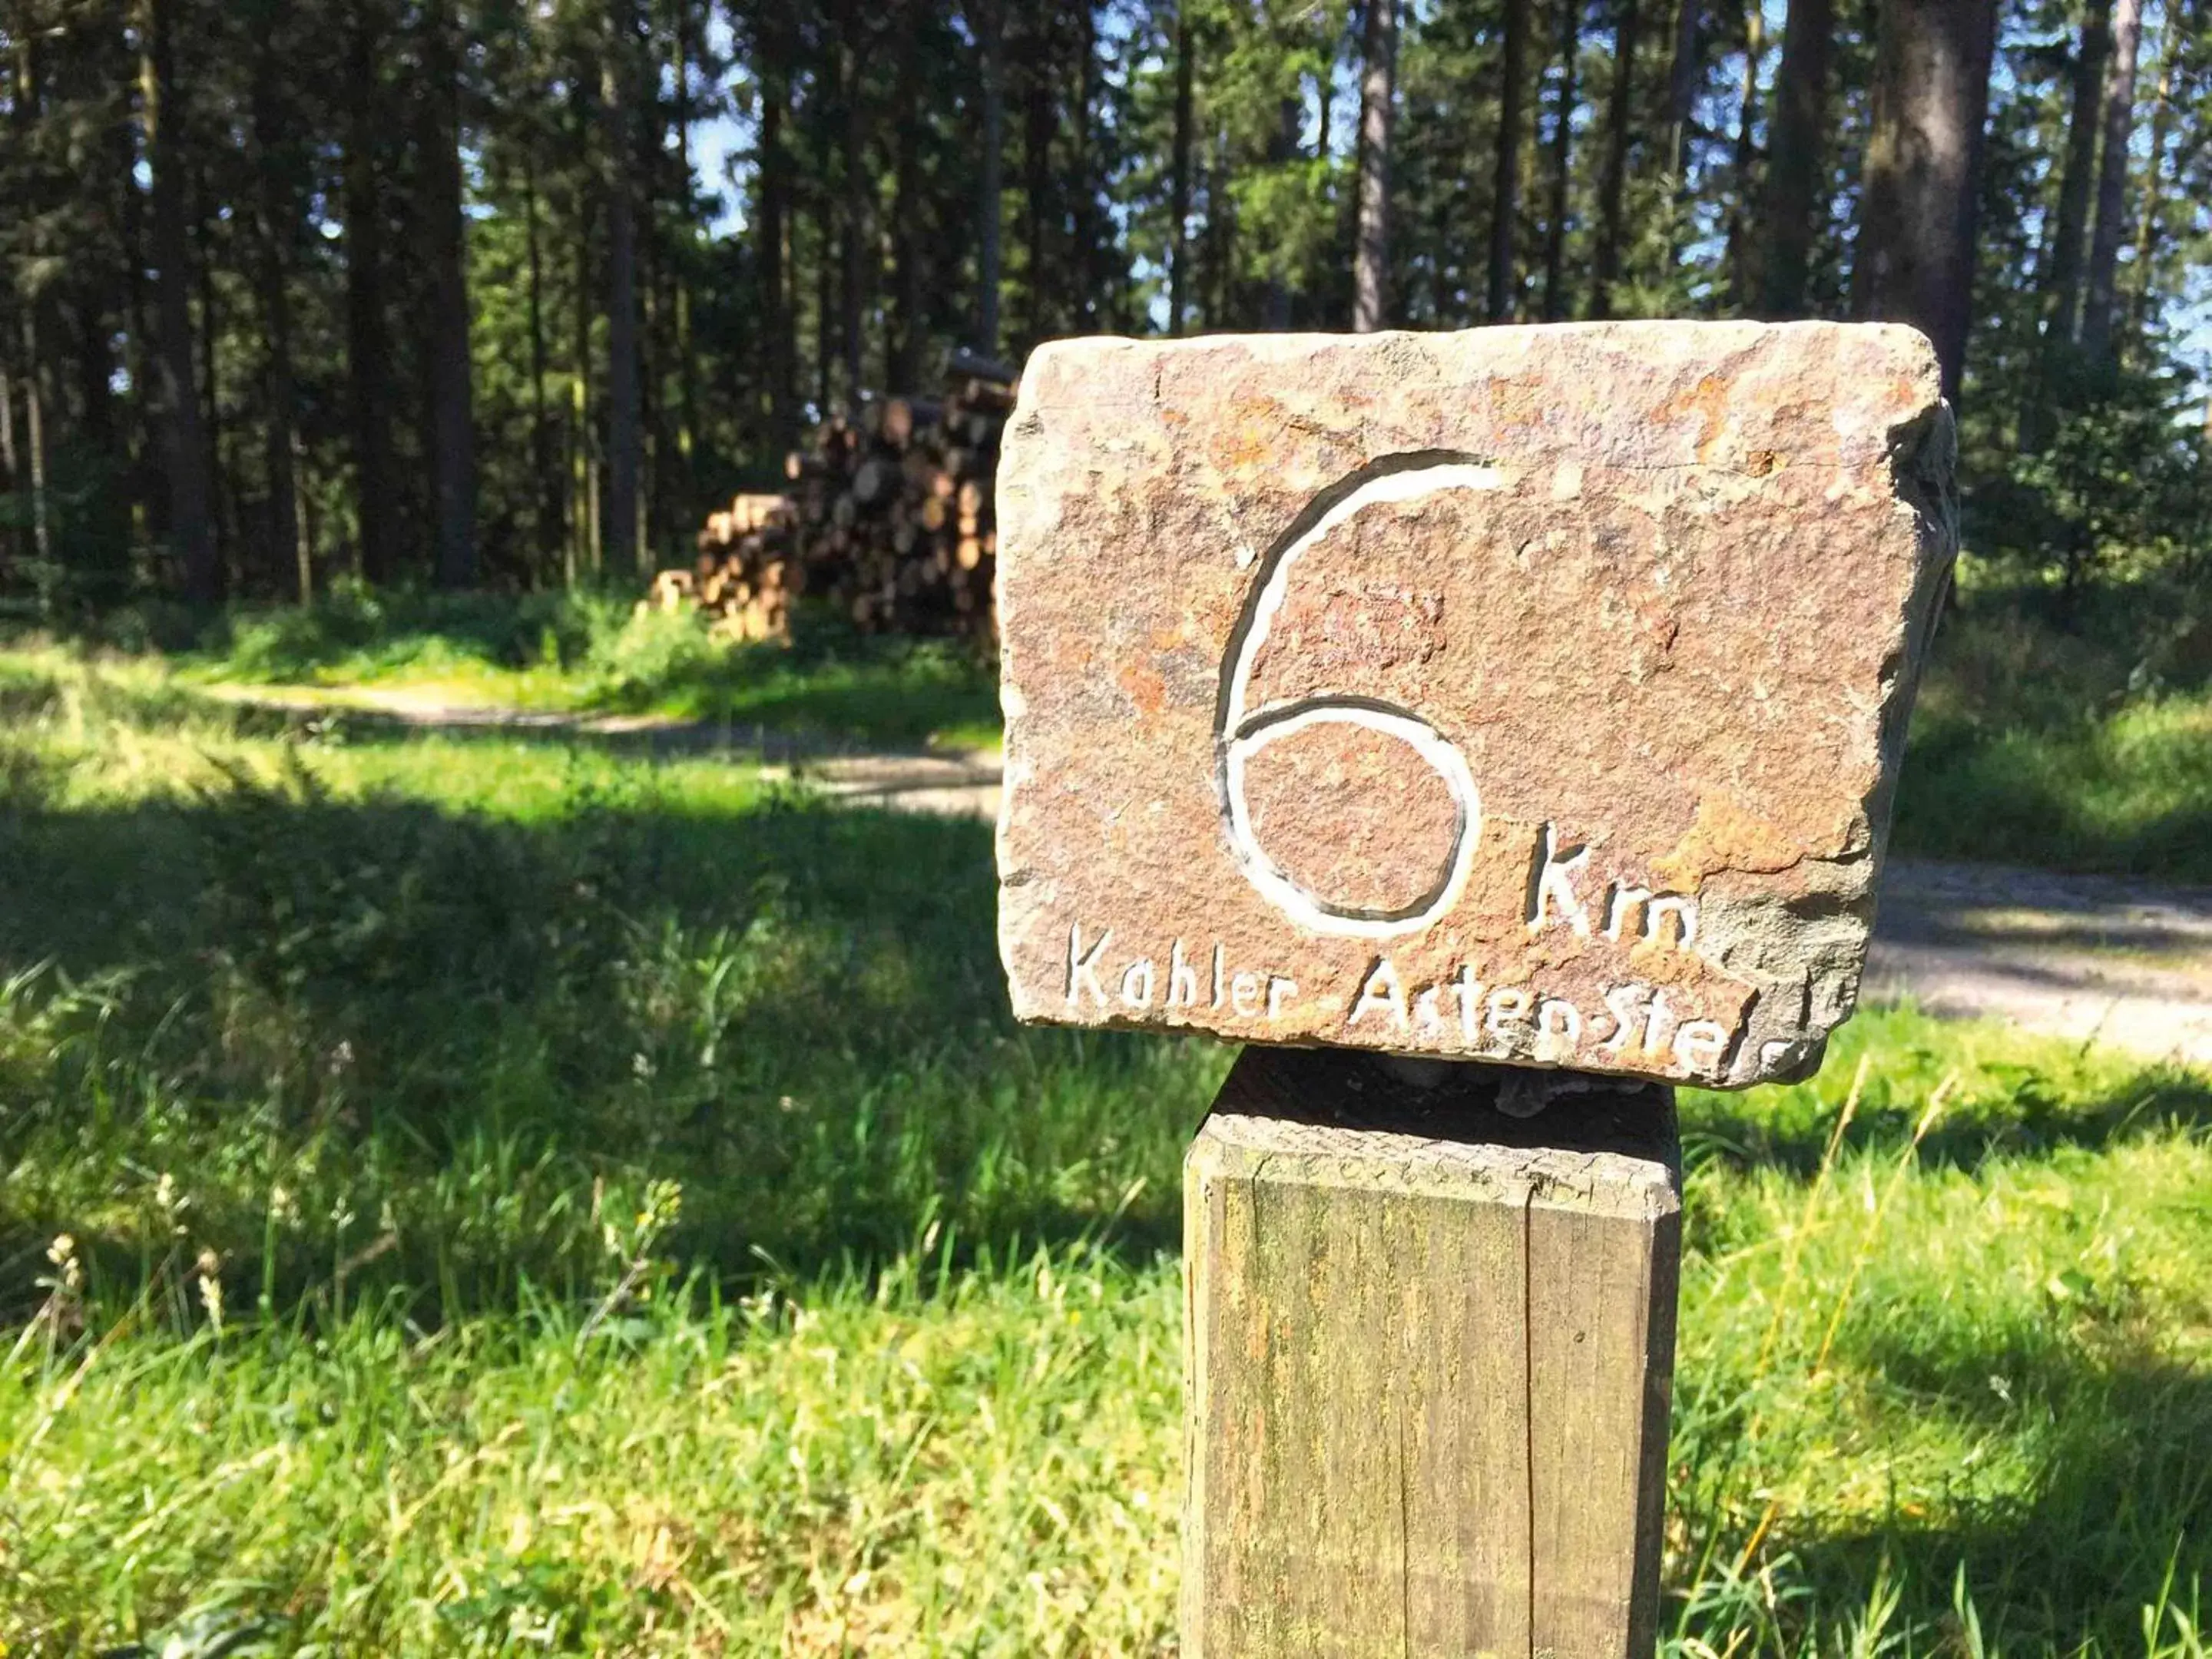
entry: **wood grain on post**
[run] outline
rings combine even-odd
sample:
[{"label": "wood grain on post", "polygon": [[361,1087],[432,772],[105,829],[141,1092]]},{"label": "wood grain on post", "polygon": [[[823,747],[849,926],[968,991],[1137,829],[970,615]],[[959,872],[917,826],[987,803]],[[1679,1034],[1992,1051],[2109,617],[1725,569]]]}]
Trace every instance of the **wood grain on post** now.
[{"label": "wood grain on post", "polygon": [[1679,1256],[1679,1172],[1671,1091],[1656,1085],[1577,1078],[1540,1117],[1516,1120],[1495,1110],[1498,1070],[1468,1065],[1438,1089],[1418,1090],[1358,1054],[1253,1048],[1237,1063],[1185,1160],[1188,1500],[1182,1650],[1194,1659],[1460,1656],[1629,1656],[1652,1650]]}]

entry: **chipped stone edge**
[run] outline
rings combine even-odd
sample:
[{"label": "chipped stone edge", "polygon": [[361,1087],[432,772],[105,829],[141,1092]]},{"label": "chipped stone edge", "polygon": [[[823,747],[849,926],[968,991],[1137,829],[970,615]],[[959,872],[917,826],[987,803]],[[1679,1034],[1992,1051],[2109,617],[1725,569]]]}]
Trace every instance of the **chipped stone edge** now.
[{"label": "chipped stone edge", "polygon": [[[1872,329],[1907,338],[1918,355],[1919,405],[1888,428],[1887,449],[1898,513],[1910,516],[1921,549],[1917,576],[1896,617],[1895,645],[1884,659],[1892,684],[1879,736],[1875,787],[1861,804],[1869,842],[1852,854],[1809,862],[1824,874],[1796,904],[1825,899],[1838,921],[1833,935],[1796,953],[1804,972],[1763,975],[1748,954],[1784,928],[1804,939],[1805,920],[1785,914],[1793,902],[1766,895],[1728,895],[1728,871],[1712,872],[1721,890],[1702,895],[1704,925],[1714,947],[1699,954],[1752,994],[1725,1076],[1696,1079],[1644,1067],[1560,1066],[1554,1062],[1484,1054],[1483,1062],[1537,1070],[1572,1070],[1723,1090],[1800,1081],[1819,1071],[1829,1036],[1855,1012],[1891,826],[1891,811],[1910,714],[1950,584],[1960,543],[1955,417],[1940,390],[1940,362],[1926,334],[1903,324],[1700,323],[1708,339],[1724,330],[1741,336],[1738,356],[1769,332],[1802,329]],[[1024,994],[1013,964],[1015,932],[1002,894],[1030,883],[1031,872],[1013,866],[1008,845],[1018,799],[1036,782],[1028,754],[1015,623],[1020,605],[1007,585],[1008,555],[1035,530],[1032,515],[1046,509],[1026,484],[1006,484],[1021,453],[1042,436],[1047,387],[1061,357],[1218,349],[1232,341],[1256,356],[1289,360],[1352,337],[1312,333],[1203,337],[1168,342],[1105,336],[1043,343],[1031,356],[1001,443],[998,503],[1001,552],[994,580],[1001,641],[1000,698],[1005,736],[1000,810],[994,828],[994,859],[1001,896],[994,933],[1017,1020],[1086,1029],[1204,1034],[1228,1042],[1246,1040],[1195,1022],[1118,1017],[1065,1018],[1048,997]],[[1541,326],[1644,345],[1680,326],[1675,320],[1516,326],[1500,350],[1512,350]],[[1455,1059],[1435,1051],[1305,1038],[1282,1044]],[[1802,999],[1802,1018],[1785,1026],[1774,1018],[1776,997],[1793,992]],[[1364,337],[1378,349],[1413,335],[1399,331]],[[1788,1029],[1790,1038],[1762,1034]]]}]

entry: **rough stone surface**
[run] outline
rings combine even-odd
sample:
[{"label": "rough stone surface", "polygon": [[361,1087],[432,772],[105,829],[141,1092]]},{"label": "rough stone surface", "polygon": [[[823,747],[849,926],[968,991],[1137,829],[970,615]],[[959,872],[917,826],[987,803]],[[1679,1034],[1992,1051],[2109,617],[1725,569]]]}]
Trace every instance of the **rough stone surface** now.
[{"label": "rough stone surface", "polygon": [[1738,1085],[1804,1073],[1856,1000],[1906,712],[1955,545],[1949,422],[1926,341],[1897,326],[1662,323],[1375,335],[1058,343],[1033,356],[1004,444],[997,501],[1006,761],[999,838],[1001,949],[1021,1017],[1079,1024],[1194,1028],[1273,1044],[1336,1044]]}]

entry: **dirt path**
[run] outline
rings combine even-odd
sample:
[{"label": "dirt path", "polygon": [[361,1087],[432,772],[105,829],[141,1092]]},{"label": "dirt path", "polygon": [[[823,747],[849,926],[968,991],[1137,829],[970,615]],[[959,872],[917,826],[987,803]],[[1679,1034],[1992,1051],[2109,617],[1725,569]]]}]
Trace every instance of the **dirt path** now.
[{"label": "dirt path", "polygon": [[2212,1067],[2212,889],[2167,887],[2123,878],[2064,875],[2016,868],[1897,859],[1887,868],[1864,990],[1871,1000],[1893,1000],[1907,994],[1933,1012],[1998,1018],[2081,1042]]},{"label": "dirt path", "polygon": [[[1939,1015],[1995,1018],[2072,1041],[2212,1068],[2212,889],[2170,888],[2148,882],[1899,858],[1888,866],[1864,987],[1869,1001],[1912,1000]],[[996,753],[866,753],[769,728],[648,716],[584,716],[444,706],[406,690],[360,689],[337,698],[323,692],[223,688],[216,695],[258,707],[321,713],[341,709],[425,731],[529,732],[574,735],[650,753],[724,753],[759,764],[767,775],[799,778],[830,796],[853,803],[993,820],[997,814],[1001,770]]]},{"label": "dirt path", "polygon": [[[2172,889],[2128,880],[1898,858],[1887,865],[1864,989],[1870,1002],[1911,1000],[1938,1015],[1994,1018],[2080,1042],[2212,1067],[2212,890]],[[826,758],[799,769],[821,789],[854,802],[995,819],[1000,791],[996,757],[951,758],[874,756]]]}]

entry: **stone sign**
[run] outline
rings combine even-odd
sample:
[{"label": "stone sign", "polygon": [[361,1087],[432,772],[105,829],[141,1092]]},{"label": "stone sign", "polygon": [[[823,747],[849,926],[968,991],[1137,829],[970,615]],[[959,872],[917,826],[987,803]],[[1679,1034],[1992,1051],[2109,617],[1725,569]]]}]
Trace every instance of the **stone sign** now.
[{"label": "stone sign", "polygon": [[997,501],[1006,767],[999,840],[1001,950],[1021,1018],[1087,1025],[1196,1028],[1263,1043],[1340,1045],[1739,1086],[1806,1073],[1856,999],[1908,707],[1955,548],[1951,428],[1931,348],[1912,330],[1884,325],[1646,323],[1401,334],[1057,342],[1031,358],[1004,443]]}]

